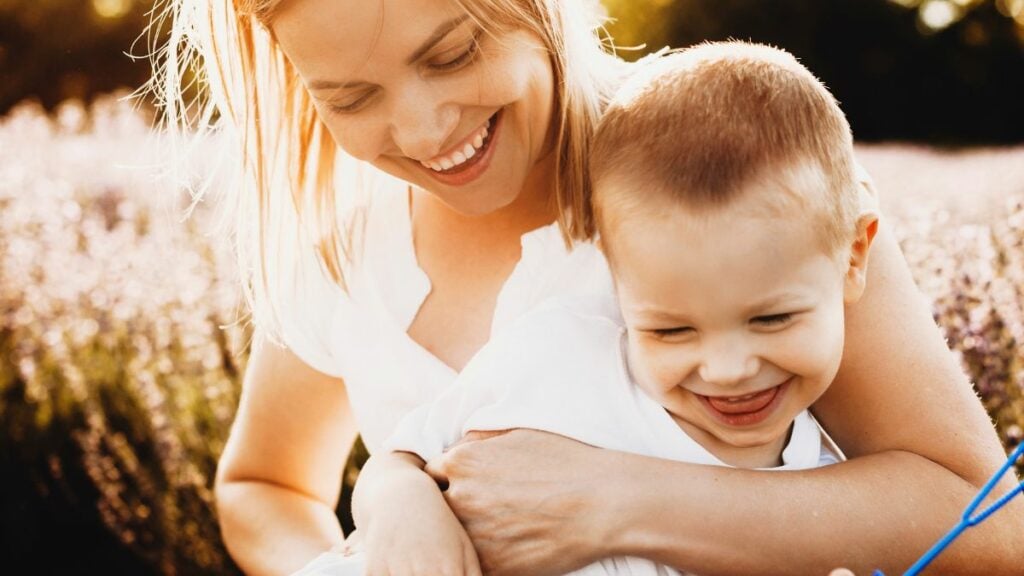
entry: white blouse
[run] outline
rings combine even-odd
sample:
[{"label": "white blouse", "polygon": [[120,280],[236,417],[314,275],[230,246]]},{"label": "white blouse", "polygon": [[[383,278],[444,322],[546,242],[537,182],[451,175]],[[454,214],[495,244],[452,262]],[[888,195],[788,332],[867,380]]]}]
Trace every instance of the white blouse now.
[{"label": "white blouse", "polygon": [[[321,268],[312,245],[294,249],[295,276],[281,294],[280,319],[283,343],[302,360],[320,372],[343,378],[356,422],[368,451],[375,452],[409,411],[436,398],[454,382],[457,372],[409,337],[407,331],[432,288],[430,280],[418,264],[413,243],[408,184],[392,177],[375,172],[371,195],[346,209],[365,209],[366,219],[360,261],[346,272],[348,294],[335,284]],[[613,293],[612,279],[605,258],[592,243],[580,243],[567,251],[556,222],[521,236],[521,258],[499,293],[491,326],[491,336],[540,302],[555,296],[576,296]],[[871,178],[858,164],[862,211],[878,211],[878,202]]]},{"label": "white blouse", "polygon": [[[283,343],[301,359],[320,372],[343,378],[358,428],[370,453],[378,449],[408,411],[435,398],[453,382],[458,373],[408,336],[407,331],[431,289],[430,280],[418,264],[413,243],[408,184],[388,177],[376,188],[366,208],[366,220],[360,260],[346,272],[347,294],[322,271],[312,247],[300,248],[295,286],[282,298],[280,317]],[[535,305],[551,296],[580,295],[612,292],[611,278],[605,259],[592,243],[582,243],[567,251],[556,222],[521,236],[521,258],[499,293],[491,327],[492,336]]]}]

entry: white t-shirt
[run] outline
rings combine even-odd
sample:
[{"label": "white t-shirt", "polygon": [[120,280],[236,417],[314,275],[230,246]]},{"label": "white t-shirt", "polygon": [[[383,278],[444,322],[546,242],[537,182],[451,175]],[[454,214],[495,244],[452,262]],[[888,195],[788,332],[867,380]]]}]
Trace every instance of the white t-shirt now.
[{"label": "white t-shirt", "polygon": [[[283,343],[307,364],[324,373],[343,378],[358,428],[370,453],[377,450],[403,416],[416,407],[431,401],[454,382],[458,373],[409,337],[407,331],[431,289],[430,279],[418,265],[412,238],[408,184],[378,173],[371,198],[357,206],[367,212],[360,260],[346,272],[347,295],[322,272],[312,246],[298,248],[293,281],[282,283],[284,292],[281,319]],[[582,243],[567,251],[556,223],[523,234],[521,259],[499,292],[491,330],[492,336],[539,303],[552,296],[577,296],[612,293],[611,277],[603,255],[592,244]]]},{"label": "white t-shirt", "polygon": [[[433,459],[468,432],[528,428],[556,433],[594,446],[666,459],[712,465],[726,465],[681,430],[665,409],[634,384],[629,373],[625,342],[626,331],[611,296],[554,299],[541,305],[495,337],[467,364],[456,383],[430,404],[419,407],[404,418],[384,445],[386,449],[413,452],[425,460]],[[796,417],[788,443],[782,453],[783,465],[772,470],[806,469],[836,463],[841,455],[830,450],[831,443],[806,409]],[[573,574],[662,575],[680,572],[641,558],[619,557],[604,559]]]}]

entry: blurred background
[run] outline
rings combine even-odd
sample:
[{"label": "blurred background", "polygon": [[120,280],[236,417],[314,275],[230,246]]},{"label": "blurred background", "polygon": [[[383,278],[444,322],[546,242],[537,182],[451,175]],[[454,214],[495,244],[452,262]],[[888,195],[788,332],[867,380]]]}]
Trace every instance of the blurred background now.
[{"label": "blurred background", "polygon": [[[150,38],[140,37],[154,4],[146,0],[0,0],[0,553],[2,573],[63,573],[87,567],[130,574],[236,574],[220,540],[212,498],[213,473],[236,407],[250,329],[239,318],[239,294],[231,257],[215,239],[211,207],[201,203],[186,220],[187,195],[155,174],[161,155],[151,136],[152,111],[120,99],[149,79]],[[665,45],[682,46],[705,40],[736,38],[771,43],[795,53],[836,94],[854,129],[859,157],[882,191],[884,209],[936,319],[993,418],[1006,447],[1014,447],[1024,435],[1024,15],[1024,0],[604,0],[612,36],[630,60]],[[346,495],[366,453],[357,447],[345,477]],[[338,517],[350,524],[343,497]]]}]

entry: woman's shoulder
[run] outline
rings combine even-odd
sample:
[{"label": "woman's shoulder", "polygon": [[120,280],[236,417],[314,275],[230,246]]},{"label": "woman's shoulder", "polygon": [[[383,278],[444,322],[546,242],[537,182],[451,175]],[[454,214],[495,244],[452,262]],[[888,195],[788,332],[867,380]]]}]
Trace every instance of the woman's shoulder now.
[{"label": "woman's shoulder", "polygon": [[[363,172],[359,187],[348,188],[351,194],[338,194],[338,219],[340,242],[347,243],[348,257],[339,262],[343,282],[339,283],[327,270],[319,241],[306,230],[295,235],[295,244],[283,248],[282,263],[275,273],[278,338],[294,353],[316,369],[331,375],[340,375],[341,370],[337,352],[333,350],[331,334],[345,309],[365,298],[378,286],[402,285],[401,279],[395,277],[397,253],[408,249],[395,221],[404,217],[406,185],[390,176],[377,172]],[[388,277],[382,281],[372,278],[382,274]],[[345,322],[351,325],[353,318],[346,318]],[[339,185],[339,192],[346,190]]]},{"label": "woman's shoulder", "polygon": [[597,246],[590,242],[576,242],[568,246],[558,225],[553,224],[523,235],[521,259],[500,293],[494,317],[494,328],[505,326],[547,299],[613,295],[611,274],[604,256]]}]

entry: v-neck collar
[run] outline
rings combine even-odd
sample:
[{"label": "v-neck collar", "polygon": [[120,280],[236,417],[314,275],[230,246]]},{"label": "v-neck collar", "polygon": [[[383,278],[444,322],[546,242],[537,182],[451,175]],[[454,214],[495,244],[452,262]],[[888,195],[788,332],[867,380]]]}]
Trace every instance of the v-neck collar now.
[{"label": "v-neck collar", "polygon": [[[397,224],[390,234],[385,229],[377,240],[389,244],[374,253],[391,255],[393,259],[381,258],[371,264],[376,278],[374,284],[383,305],[406,340],[454,375],[458,372],[411,337],[408,331],[432,289],[431,279],[420,265],[415,248],[412,217],[412,187],[402,182],[401,192],[386,196],[386,206],[376,206],[387,211],[386,216],[378,221]],[[526,282],[536,275],[545,273],[545,260],[551,256],[563,257],[569,253],[562,243],[557,221],[530,231],[521,236],[521,257],[499,291],[491,321],[491,335],[519,312],[510,307],[511,293],[531,289]],[[550,254],[553,239],[558,247],[556,254]]]}]

